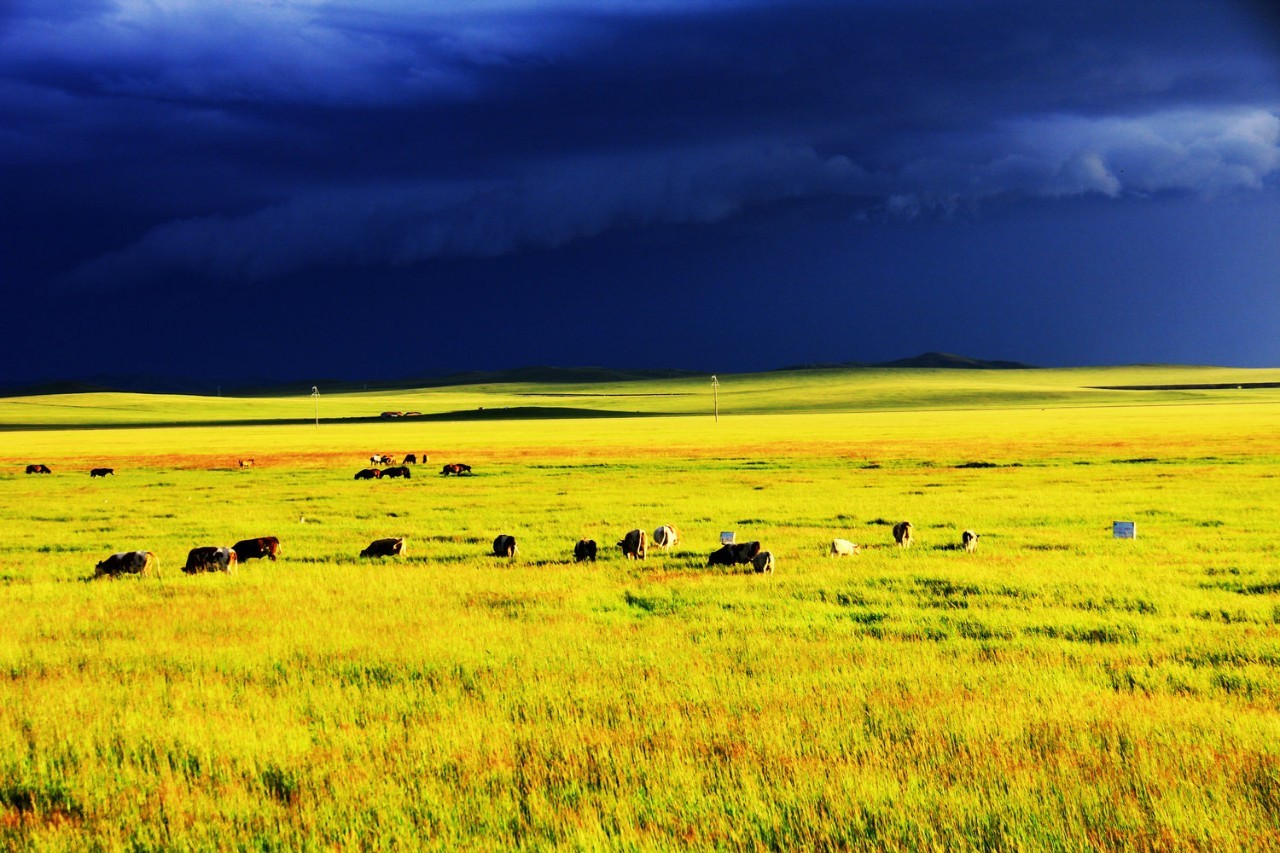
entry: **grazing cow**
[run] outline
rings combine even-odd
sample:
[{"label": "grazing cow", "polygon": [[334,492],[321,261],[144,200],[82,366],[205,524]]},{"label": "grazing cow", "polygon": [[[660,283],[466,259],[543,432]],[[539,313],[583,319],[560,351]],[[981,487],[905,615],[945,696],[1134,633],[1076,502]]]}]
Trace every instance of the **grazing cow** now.
[{"label": "grazing cow", "polygon": [[574,556],[575,562],[592,561],[596,561],[597,551],[597,543],[593,540],[585,539],[581,539],[575,544],[574,551]]},{"label": "grazing cow", "polygon": [[751,563],[756,556],[762,551],[759,541],[750,541],[750,542],[726,544],[709,556],[707,566],[722,565],[726,566]]},{"label": "grazing cow", "polygon": [[640,529],[633,529],[626,534],[623,539],[617,543],[626,558],[633,559],[645,560],[647,556],[647,535],[645,531]]},{"label": "grazing cow", "polygon": [[232,548],[235,552],[239,562],[265,557],[276,562],[280,547],[279,539],[274,536],[267,536],[252,539],[248,539],[237,542]]},{"label": "grazing cow", "polygon": [[756,573],[772,573],[774,568],[774,561],[772,553],[768,551],[761,551],[751,561]]},{"label": "grazing cow", "polygon": [[514,559],[518,549],[517,548],[516,541],[514,536],[504,534],[497,536],[493,542],[493,552],[495,556],[504,557],[510,559]]},{"label": "grazing cow", "polygon": [[912,524],[908,521],[903,521],[893,526],[893,534],[895,542],[901,547],[909,547],[912,543]]},{"label": "grazing cow", "polygon": [[459,476],[465,473],[472,474],[472,469],[470,465],[458,463],[450,463],[443,466],[441,474],[446,476],[451,474]]},{"label": "grazing cow", "polygon": [[114,476],[114,468],[104,467],[102,468],[94,468],[90,470],[90,478],[104,477],[110,475]]},{"label": "grazing cow", "polygon": [[234,573],[237,562],[237,553],[233,548],[210,546],[192,548],[183,569],[183,573],[192,574],[219,571],[229,573]]},{"label": "grazing cow", "polygon": [[400,555],[404,553],[404,538],[385,538],[372,541],[366,549],[360,552],[360,557],[383,557]]},{"label": "grazing cow", "polygon": [[407,465],[408,464],[417,464],[417,459],[415,453],[410,453],[405,455],[403,462]]},{"label": "grazing cow", "polygon": [[654,544],[663,549],[668,550],[675,546],[679,539],[678,531],[672,526],[666,524],[655,529],[652,540]]},{"label": "grazing cow", "polygon": [[971,530],[965,530],[962,534],[962,546],[964,550],[971,553],[975,551],[979,535]]},{"label": "grazing cow", "polygon": [[153,574],[159,578],[158,559],[154,553],[149,551],[116,552],[95,566],[95,578],[102,577],[115,577],[127,574],[146,576]]},{"label": "grazing cow", "polygon": [[860,546],[848,540],[840,538],[837,538],[832,540],[829,556],[852,556],[859,553]]},{"label": "grazing cow", "polygon": [[240,468],[245,468],[254,467],[255,463],[255,459],[249,458],[251,459],[239,459],[238,464]]},{"label": "grazing cow", "polygon": [[400,466],[383,469],[381,472],[381,477],[397,478],[404,477],[402,478],[411,479],[411,470],[406,466]]},{"label": "grazing cow", "polygon": [[358,480],[363,479],[376,479],[382,477],[382,470],[375,468],[367,468],[359,471],[354,475],[354,479]]},{"label": "grazing cow", "polygon": [[25,473],[28,474],[50,474],[51,470],[46,464],[30,464],[26,466]]}]

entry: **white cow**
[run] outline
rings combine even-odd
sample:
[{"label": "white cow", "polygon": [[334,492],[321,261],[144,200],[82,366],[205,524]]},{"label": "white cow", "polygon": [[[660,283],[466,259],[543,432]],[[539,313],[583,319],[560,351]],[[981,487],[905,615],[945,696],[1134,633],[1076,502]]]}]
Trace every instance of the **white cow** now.
[{"label": "white cow", "polygon": [[840,538],[836,538],[832,540],[829,556],[851,556],[859,553],[860,546],[848,540]]}]

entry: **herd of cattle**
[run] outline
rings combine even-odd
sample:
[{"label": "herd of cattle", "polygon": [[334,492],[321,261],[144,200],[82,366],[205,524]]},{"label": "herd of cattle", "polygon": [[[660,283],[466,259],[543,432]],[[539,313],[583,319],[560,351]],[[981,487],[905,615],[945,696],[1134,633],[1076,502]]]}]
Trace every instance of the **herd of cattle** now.
[{"label": "herd of cattle", "polygon": [[[279,538],[272,536],[242,540],[231,547],[204,546],[191,549],[183,569],[184,573],[193,574],[208,572],[233,572],[237,564],[252,559],[265,558],[276,561],[280,548]],[[95,566],[95,577],[115,577],[128,574],[143,576],[159,576],[159,560],[152,551],[130,551],[113,554]]]},{"label": "herd of cattle", "polygon": [[[370,456],[370,463],[371,467],[362,469],[356,472],[353,479],[360,480],[390,478],[400,478],[411,479],[411,471],[407,465],[418,463],[417,454],[410,453],[405,456],[402,464],[395,466],[396,458],[385,454],[377,454]],[[440,472],[441,476],[472,474],[472,469],[470,465],[459,463],[445,464]],[[422,461],[429,461],[429,457],[425,452],[422,456]],[[380,468],[371,466],[386,465],[392,467]]]},{"label": "herd of cattle", "polygon": [[[209,572],[233,572],[238,564],[248,560],[266,558],[275,562],[280,552],[280,540],[273,535],[239,541],[230,547],[202,546],[190,549],[183,571],[189,574]],[[775,563],[772,553],[762,549],[759,541],[737,543],[729,541],[708,556],[707,566],[751,565],[757,573],[772,573]],[[627,560],[643,560],[647,558],[650,543],[667,552],[681,540],[678,530],[673,525],[662,525],[655,529],[651,538],[644,529],[630,529],[616,545]],[[157,556],[151,551],[130,551],[113,554],[96,565],[94,577],[114,577],[122,575],[160,575]],[[411,478],[410,464],[417,464],[417,454],[405,454],[403,464],[397,466],[393,457],[383,453],[370,456],[371,465],[388,465],[393,467],[361,469],[354,479]],[[394,557],[405,554],[405,538],[377,538],[358,554],[362,558]],[[516,557],[518,549],[514,535],[501,534],[492,543],[492,555],[510,560]],[[573,546],[574,562],[596,561],[599,548],[596,540],[582,538]],[[860,553],[860,546],[847,539],[834,538],[828,552],[830,556],[852,556]],[[901,521],[892,527],[894,542],[900,547],[910,547],[913,542],[911,521]],[[441,476],[472,474],[471,465],[451,463],[442,467]],[[961,536],[960,548],[971,553],[976,550],[978,534],[966,529]],[[26,465],[26,474],[51,474],[51,469],[46,464]],[[114,468],[92,468],[90,478],[114,475]],[[253,467],[254,460],[237,460],[240,467]],[[427,462],[430,458],[424,453],[420,458]]]}]

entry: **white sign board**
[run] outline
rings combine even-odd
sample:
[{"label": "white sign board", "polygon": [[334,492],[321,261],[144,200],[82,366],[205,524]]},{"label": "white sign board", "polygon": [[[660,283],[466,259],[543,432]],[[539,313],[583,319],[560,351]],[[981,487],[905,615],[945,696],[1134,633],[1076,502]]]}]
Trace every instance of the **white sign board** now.
[{"label": "white sign board", "polygon": [[1120,539],[1136,539],[1136,523],[1131,521],[1113,521],[1113,538]]},{"label": "white sign board", "polygon": [[720,541],[722,545],[735,543],[735,533],[732,531],[725,531],[720,533]]}]

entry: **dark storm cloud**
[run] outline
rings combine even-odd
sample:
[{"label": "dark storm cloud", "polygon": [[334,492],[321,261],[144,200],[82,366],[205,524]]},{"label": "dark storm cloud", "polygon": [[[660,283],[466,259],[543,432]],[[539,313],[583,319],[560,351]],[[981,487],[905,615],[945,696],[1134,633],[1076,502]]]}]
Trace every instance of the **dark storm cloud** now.
[{"label": "dark storm cloud", "polygon": [[[1280,165],[1276,59],[1246,6],[1185,0],[1157,4],[980,2],[441,3],[426,13],[388,2],[241,4],[118,2],[16,5],[0,25],[0,168],[19,208],[42,203],[51,214],[91,201],[138,225],[133,237],[78,264],[72,279],[101,286],[190,270],[260,281],[316,264],[392,265],[556,247],[616,229],[721,221],[774,203],[834,196],[857,200],[867,218],[967,211],[991,196],[1133,196],[1165,192],[1218,193],[1262,188]],[[67,171],[84,177],[64,184],[49,175]]]}]

